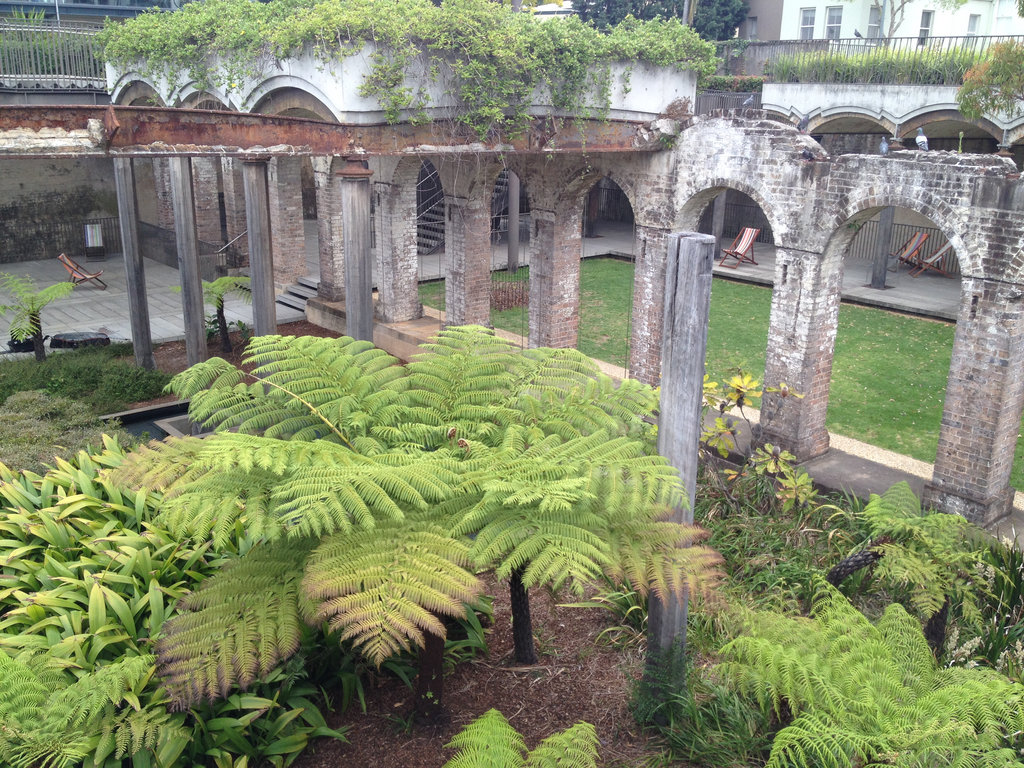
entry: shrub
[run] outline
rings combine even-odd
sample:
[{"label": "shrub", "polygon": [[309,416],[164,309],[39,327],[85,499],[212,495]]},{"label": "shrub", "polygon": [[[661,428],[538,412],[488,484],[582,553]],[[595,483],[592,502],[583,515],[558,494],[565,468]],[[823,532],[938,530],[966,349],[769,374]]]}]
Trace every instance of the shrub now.
[{"label": "shrub", "polygon": [[761,92],[766,78],[759,76],[732,76],[714,75],[706,78],[702,83],[702,90],[734,92],[742,93],[747,92]]}]

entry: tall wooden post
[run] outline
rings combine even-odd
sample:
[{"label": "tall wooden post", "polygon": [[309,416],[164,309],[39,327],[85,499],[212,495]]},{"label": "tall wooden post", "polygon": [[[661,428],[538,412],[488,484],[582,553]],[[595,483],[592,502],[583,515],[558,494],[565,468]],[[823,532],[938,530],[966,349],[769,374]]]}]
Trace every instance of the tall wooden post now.
[{"label": "tall wooden post", "polygon": [[264,159],[243,161],[243,175],[253,310],[254,335],[259,336],[277,333],[273,265],[273,253],[271,236],[268,179],[268,161]]},{"label": "tall wooden post", "polygon": [[521,191],[519,177],[515,172],[509,171],[507,191],[508,198],[507,237],[507,271],[512,274],[517,273],[519,266],[520,240],[519,236],[520,220],[519,212]]},{"label": "tall wooden post", "polygon": [[[703,382],[715,240],[714,236],[688,232],[669,235],[665,285],[658,450],[679,472],[687,494],[687,506],[674,510],[671,518],[675,522],[691,524],[693,520],[702,406]],[[672,598],[663,601],[651,595],[649,606],[649,620],[647,678],[652,694],[661,699],[673,685],[683,682],[679,676],[684,668],[688,600]]]},{"label": "tall wooden post", "polygon": [[870,287],[876,289],[885,289],[886,285],[889,256],[892,249],[891,239],[895,213],[895,207],[889,206],[882,209],[879,220],[875,249],[875,255],[873,261]]},{"label": "tall wooden post", "polygon": [[721,249],[724,247],[723,238],[725,217],[729,191],[727,188],[721,192],[713,201],[712,222],[712,233],[715,238],[715,243],[714,247],[716,256],[721,253]]},{"label": "tall wooden post", "polygon": [[345,261],[345,294],[346,334],[355,339],[373,341],[372,262],[370,247],[370,178],[373,172],[366,167],[365,162],[350,157],[337,174],[342,214],[343,246]]},{"label": "tall wooden post", "polygon": [[118,157],[114,159],[114,173],[123,256],[126,271],[131,330],[134,353],[137,366],[154,371],[155,367],[143,262],[139,243],[137,202],[133,162],[132,158]]},{"label": "tall wooden post", "polygon": [[192,182],[191,164],[188,157],[174,157],[169,159],[172,201],[179,273],[182,291],[182,302],[185,330],[186,356],[188,364],[192,366],[204,360],[207,356],[202,282],[199,269],[197,237]]}]

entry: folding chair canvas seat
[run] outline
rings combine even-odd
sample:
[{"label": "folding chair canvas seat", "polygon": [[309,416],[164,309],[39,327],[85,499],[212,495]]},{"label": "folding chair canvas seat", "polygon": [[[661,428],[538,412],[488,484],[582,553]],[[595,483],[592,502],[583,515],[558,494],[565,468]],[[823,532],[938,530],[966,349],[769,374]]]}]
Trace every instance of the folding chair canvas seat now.
[{"label": "folding chair canvas seat", "polygon": [[895,258],[897,268],[901,263],[909,265],[913,271],[915,267],[915,258],[930,234],[918,231],[898,249],[889,254],[890,258]]},{"label": "folding chair canvas seat", "polygon": [[64,253],[60,253],[58,259],[69,274],[69,280],[77,285],[90,281],[98,283],[101,289],[106,289],[107,285],[100,278],[104,271],[89,272],[81,267],[80,265]]},{"label": "folding chair canvas seat", "polygon": [[953,246],[948,241],[943,247],[927,258],[923,258],[916,256],[907,263],[912,266],[908,274],[912,277],[918,277],[928,270],[932,270],[937,272],[946,277],[952,277],[941,265],[944,258]]},{"label": "folding chair canvas seat", "polygon": [[[736,268],[744,263],[757,264],[753,257],[753,249],[756,238],[761,230],[757,228],[745,227],[740,232],[730,247],[722,250],[723,256],[718,265],[730,268]],[[730,259],[736,260],[735,264],[725,263]]]}]

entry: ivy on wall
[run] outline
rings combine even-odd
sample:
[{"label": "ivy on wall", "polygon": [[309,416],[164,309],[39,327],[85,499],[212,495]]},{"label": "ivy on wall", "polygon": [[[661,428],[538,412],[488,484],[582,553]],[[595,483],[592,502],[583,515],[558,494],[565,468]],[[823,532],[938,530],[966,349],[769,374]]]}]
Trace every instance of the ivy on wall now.
[{"label": "ivy on wall", "polygon": [[597,112],[608,106],[611,61],[640,61],[692,70],[702,79],[715,70],[715,48],[678,20],[639,21],[630,17],[603,33],[574,17],[544,22],[488,0],[444,0],[439,7],[427,0],[206,0],[186,4],[176,13],[148,12],[124,23],[108,22],[101,36],[106,59],[118,69],[139,71],[144,76],[165,79],[173,87],[191,81],[200,90],[215,87],[231,92],[245,80],[262,77],[277,62],[308,51],[327,66],[360,51],[367,42],[375,45],[371,72],[361,85],[361,94],[377,98],[392,123],[406,110],[421,116],[429,105],[427,90],[409,85],[424,69],[435,79],[443,67],[451,67],[452,94],[460,105],[455,120],[483,138],[522,132],[535,88],[549,89],[555,107],[586,115],[594,115],[593,94],[598,94]]}]

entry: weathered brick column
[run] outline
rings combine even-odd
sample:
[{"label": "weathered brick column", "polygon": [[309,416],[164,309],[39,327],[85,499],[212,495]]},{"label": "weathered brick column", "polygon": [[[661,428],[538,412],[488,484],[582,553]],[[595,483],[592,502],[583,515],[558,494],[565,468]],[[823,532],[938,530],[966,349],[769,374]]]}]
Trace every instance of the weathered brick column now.
[{"label": "weathered brick column", "polygon": [[278,157],[271,160],[268,171],[274,260],[274,282],[281,286],[296,282],[297,278],[306,274],[304,224],[303,220],[301,178],[301,159],[293,157]]},{"label": "weathered brick column", "polygon": [[218,158],[200,157],[192,157],[192,175],[194,190],[197,235],[199,240],[204,243],[218,246],[222,244],[222,235],[219,197],[220,185],[219,162]]},{"label": "weathered brick column", "polygon": [[824,270],[822,254],[778,247],[776,258],[775,284],[772,296],[764,385],[776,387],[783,383],[804,397],[783,397],[778,394],[766,394],[762,402],[761,423],[764,429],[764,439],[791,451],[800,460],[807,460],[828,450],[829,442],[826,419],[840,296],[841,274],[839,270]]},{"label": "weathered brick column", "polygon": [[[375,315],[384,322],[400,322],[422,317],[422,306],[418,297],[419,260],[417,250],[417,207],[416,174],[396,174],[392,183],[380,183],[376,184],[377,204],[375,223],[376,229],[376,253],[378,298]],[[418,172],[418,164],[414,170]]]},{"label": "weathered brick column", "polygon": [[490,230],[490,189],[485,194],[479,191],[484,185],[478,185],[476,194],[471,198],[446,195],[446,278],[445,282],[446,300],[446,325],[472,324],[490,325],[490,278],[491,255]]},{"label": "weathered brick column", "polygon": [[667,229],[639,225],[635,227],[635,252],[636,256],[632,311],[632,332],[630,342],[630,374],[647,384],[658,385],[660,378],[665,273],[667,253]]},{"label": "weathered brick column", "polygon": [[153,162],[153,172],[156,200],[157,225],[162,229],[172,231],[175,227],[175,220],[173,208],[169,162],[168,158],[155,158]]},{"label": "weathered brick column", "polygon": [[530,245],[529,347],[576,347],[579,321],[580,261],[582,254],[580,223],[581,211],[575,206],[567,206],[555,211],[533,209],[531,213],[532,233]]},{"label": "weathered brick column", "polygon": [[345,295],[344,283],[345,279],[344,260],[343,228],[340,202],[336,184],[332,180],[331,170],[333,157],[312,157],[317,211],[319,271],[320,275],[318,293],[319,297],[328,301],[342,301]]},{"label": "weathered brick column", "polygon": [[977,278],[964,277],[936,460],[932,481],[925,486],[922,503],[944,512],[958,513],[975,522],[987,524],[1009,515],[1014,491],[1009,484],[1024,400],[1024,308],[1022,301],[1024,286]]},{"label": "weathered brick column", "polygon": [[[230,247],[230,251],[235,254],[248,254],[248,246],[244,188],[242,174],[242,162],[236,158],[221,158],[221,175],[223,191],[227,233],[227,242],[234,242]],[[244,260],[247,264],[247,255]]]}]

